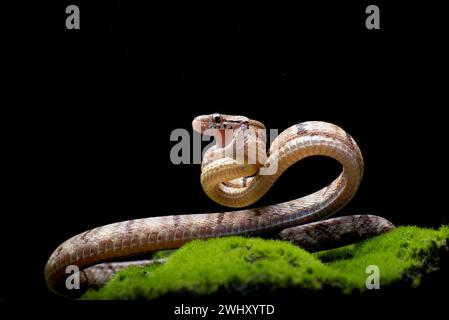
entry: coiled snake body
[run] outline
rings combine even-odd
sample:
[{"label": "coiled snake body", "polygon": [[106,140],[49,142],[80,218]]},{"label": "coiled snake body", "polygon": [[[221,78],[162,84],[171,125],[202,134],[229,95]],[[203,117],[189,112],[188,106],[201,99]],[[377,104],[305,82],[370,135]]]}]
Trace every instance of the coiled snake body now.
[{"label": "coiled snake body", "polygon": [[[220,114],[197,116],[193,122],[193,129],[203,134],[215,135],[216,145],[205,152],[202,164],[201,183],[207,195],[219,204],[230,207],[244,207],[252,204],[262,197],[285,170],[293,164],[309,156],[318,155],[330,157],[339,162],[343,168],[342,172],[331,184],[316,192],[301,198],[283,203],[258,208],[216,213],[155,217],[125,221],[98,227],[75,236],[62,243],[51,255],[45,268],[45,278],[50,289],[61,294],[73,294],[64,287],[67,266],[76,265],[80,270],[81,285],[83,290],[92,285],[100,285],[116,271],[131,263],[107,262],[119,258],[166,249],[177,248],[190,240],[236,235],[260,234],[264,232],[279,230],[281,238],[295,243],[309,250],[318,250],[359,240],[391,229],[394,225],[380,217],[367,215],[342,217],[318,221],[333,214],[347,204],[354,195],[361,181],[364,167],[363,159],[359,148],[351,136],[338,126],[324,122],[304,122],[288,128],[274,140],[268,152],[266,152],[266,131],[263,124],[245,117]],[[133,264],[145,264],[149,261],[137,261]]]}]

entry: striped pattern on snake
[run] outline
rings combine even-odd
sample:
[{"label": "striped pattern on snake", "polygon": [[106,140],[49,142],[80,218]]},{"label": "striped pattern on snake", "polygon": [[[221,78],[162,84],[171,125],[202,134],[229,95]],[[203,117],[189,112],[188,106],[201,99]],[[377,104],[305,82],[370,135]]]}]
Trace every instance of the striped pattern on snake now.
[{"label": "striped pattern on snake", "polygon": [[[312,121],[297,124],[283,131],[266,151],[266,130],[262,123],[245,117],[220,114],[197,116],[192,123],[194,131],[216,137],[216,145],[205,152],[201,168],[201,184],[205,192],[211,199],[224,206],[235,208],[249,206],[261,198],[271,187],[281,174],[293,164],[307,157],[318,155],[333,158],[342,165],[342,172],[334,181],[324,188],[304,197],[286,202],[257,208],[215,213],[154,217],[120,222],[98,227],[75,236],[60,244],[50,257],[45,268],[45,277],[48,287],[55,292],[65,295],[79,294],[92,285],[99,286],[110,278],[115,271],[133,263],[124,262],[112,264],[107,262],[166,249],[177,248],[192,240],[235,235],[255,235],[270,232],[280,232],[280,237],[311,250],[319,250],[359,240],[392,229],[393,225],[381,217],[371,216],[361,216],[343,217],[320,221],[335,213],[348,203],[357,191],[363,175],[364,166],[362,154],[354,139],[341,128],[331,123]],[[65,289],[66,269],[70,265],[76,265],[81,269],[82,290],[69,290]],[[135,264],[146,264],[150,261],[139,261]]]}]

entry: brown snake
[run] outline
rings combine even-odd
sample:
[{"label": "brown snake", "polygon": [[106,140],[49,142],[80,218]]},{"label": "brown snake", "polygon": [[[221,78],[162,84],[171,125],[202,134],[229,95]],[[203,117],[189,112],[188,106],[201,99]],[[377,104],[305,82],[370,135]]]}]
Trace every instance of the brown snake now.
[{"label": "brown snake", "polygon": [[219,204],[230,207],[244,207],[252,204],[261,198],[285,170],[293,164],[309,156],[319,155],[333,158],[343,166],[342,173],[325,188],[304,197],[283,203],[258,208],[216,213],[155,217],[125,221],[98,227],[75,236],[62,243],[51,255],[45,268],[45,279],[50,289],[60,294],[71,295],[65,287],[66,267],[75,264],[79,269],[82,289],[100,285],[110,278],[114,272],[130,264],[146,264],[151,262],[147,261],[104,263],[120,258],[167,249],[177,248],[191,240],[234,235],[260,234],[269,231],[280,231],[280,237],[310,250],[318,250],[349,243],[389,230],[394,227],[390,222],[380,217],[367,215],[342,217],[322,221],[318,221],[335,213],[348,203],[357,190],[362,178],[364,166],[363,159],[359,148],[351,136],[338,126],[324,122],[306,122],[295,125],[282,132],[273,142],[267,153],[266,148],[266,131],[263,124],[245,117],[218,114],[195,117],[192,128],[197,132],[216,136],[216,145],[205,152],[202,163],[201,184],[207,195]]}]

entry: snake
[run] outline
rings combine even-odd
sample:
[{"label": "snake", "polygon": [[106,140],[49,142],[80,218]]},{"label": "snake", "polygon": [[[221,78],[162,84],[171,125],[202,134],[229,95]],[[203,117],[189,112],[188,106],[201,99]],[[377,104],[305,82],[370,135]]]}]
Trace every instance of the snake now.
[{"label": "snake", "polygon": [[[165,262],[156,260],[119,261],[130,257],[148,254],[158,251],[177,248],[193,240],[237,235],[250,236],[274,233],[282,240],[289,241],[307,250],[317,251],[358,241],[391,230],[395,226],[383,217],[372,215],[357,215],[328,218],[341,209],[353,198],[362,180],[364,169],[364,161],[359,147],[351,135],[337,125],[321,121],[308,121],[291,126],[278,135],[267,150],[267,129],[261,122],[242,116],[215,113],[195,117],[192,123],[193,130],[203,135],[215,138],[215,144],[204,152],[201,164],[201,186],[209,198],[223,206],[242,209],[211,213],[175,215],[134,219],[97,227],[74,236],[58,246],[48,259],[44,273],[47,286],[55,293],[66,296],[72,296],[92,287],[100,287],[118,271],[132,264],[139,265]],[[293,164],[312,156],[323,156],[332,158],[342,165],[341,173],[328,185],[317,191],[294,200],[261,207],[249,207],[265,195],[279,177]],[[77,266],[81,290],[70,290],[66,284],[69,274],[66,269],[70,266]]]}]

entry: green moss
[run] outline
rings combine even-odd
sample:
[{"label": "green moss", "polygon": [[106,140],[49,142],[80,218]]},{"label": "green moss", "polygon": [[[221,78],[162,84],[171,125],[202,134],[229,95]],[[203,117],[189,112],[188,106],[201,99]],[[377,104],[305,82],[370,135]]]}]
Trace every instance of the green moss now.
[{"label": "green moss", "polygon": [[231,292],[241,292],[259,286],[268,287],[273,290],[284,288],[299,288],[307,290],[316,290],[326,287],[338,288],[342,293],[366,290],[365,282],[368,275],[365,271],[367,266],[375,265],[379,266],[381,287],[408,279],[411,286],[419,286],[422,275],[437,269],[439,252],[447,247],[449,236],[449,226],[444,226],[437,230],[409,226],[397,228],[390,232],[359,243],[340,248],[312,254],[289,243],[277,240],[264,240],[256,238],[231,237],[207,240],[196,240],[184,246],[181,249],[162,254],[169,257],[165,264],[142,267],[131,267],[120,272],[98,291],[91,290],[84,294],[83,299],[136,299],[140,298],[153,299],[169,293],[180,293],[211,294],[220,289]]},{"label": "green moss", "polygon": [[155,253],[152,255],[152,259],[160,259],[167,258],[175,252],[177,251],[174,249],[172,250],[165,250],[159,251]]}]

